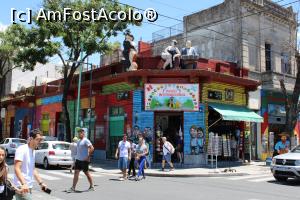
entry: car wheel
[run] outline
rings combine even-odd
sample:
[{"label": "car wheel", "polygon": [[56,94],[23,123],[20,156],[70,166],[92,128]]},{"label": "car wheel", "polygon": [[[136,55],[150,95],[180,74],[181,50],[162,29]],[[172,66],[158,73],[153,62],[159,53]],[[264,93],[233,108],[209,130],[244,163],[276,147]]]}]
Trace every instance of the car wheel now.
[{"label": "car wheel", "polygon": [[9,158],[9,154],[7,148],[6,151],[6,158]]},{"label": "car wheel", "polygon": [[288,177],[274,176],[275,179],[280,182],[284,182],[287,181]]},{"label": "car wheel", "polygon": [[49,163],[47,158],[44,158],[43,165],[43,166],[45,169],[49,169],[50,167]]}]

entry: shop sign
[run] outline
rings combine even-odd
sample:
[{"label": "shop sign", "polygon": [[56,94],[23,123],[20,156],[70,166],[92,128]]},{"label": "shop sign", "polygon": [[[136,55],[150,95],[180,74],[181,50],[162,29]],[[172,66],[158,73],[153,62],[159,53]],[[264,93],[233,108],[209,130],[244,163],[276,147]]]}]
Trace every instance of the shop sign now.
[{"label": "shop sign", "polygon": [[62,101],[62,95],[56,95],[58,96],[53,96],[40,99],[42,100],[37,100],[37,105],[47,105],[60,102]]},{"label": "shop sign", "polygon": [[117,100],[125,100],[129,98],[129,92],[127,91],[125,92],[118,92],[117,95]]},{"label": "shop sign", "polygon": [[218,91],[210,90],[208,92],[208,98],[211,99],[218,100],[222,100],[222,92]]},{"label": "shop sign", "polygon": [[251,109],[256,110],[260,110],[261,104],[261,90],[259,89],[253,92],[249,92],[248,95],[248,108]]},{"label": "shop sign", "polygon": [[189,111],[199,111],[199,84],[145,84],[145,110],[155,110],[176,111],[180,110]]}]

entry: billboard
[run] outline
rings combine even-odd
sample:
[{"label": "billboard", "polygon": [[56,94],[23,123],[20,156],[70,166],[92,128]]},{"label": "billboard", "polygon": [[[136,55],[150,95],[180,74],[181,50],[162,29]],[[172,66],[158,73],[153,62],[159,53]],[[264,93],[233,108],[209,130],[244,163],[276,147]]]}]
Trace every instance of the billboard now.
[{"label": "billboard", "polygon": [[145,84],[145,110],[160,111],[158,110],[165,111],[199,111],[199,84]]}]

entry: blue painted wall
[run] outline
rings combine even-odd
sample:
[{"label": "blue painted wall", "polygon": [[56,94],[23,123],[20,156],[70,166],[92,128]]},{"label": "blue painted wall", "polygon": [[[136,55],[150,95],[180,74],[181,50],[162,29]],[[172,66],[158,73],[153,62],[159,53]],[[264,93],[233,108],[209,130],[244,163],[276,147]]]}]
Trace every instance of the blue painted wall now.
[{"label": "blue painted wall", "polygon": [[[136,126],[135,125],[139,126],[140,130],[142,130],[146,127],[150,127],[153,131],[154,129],[154,112],[148,111],[144,111],[144,92],[141,90],[135,90],[133,93],[133,113],[132,117],[133,121],[132,127]],[[138,119],[136,123],[135,117],[137,113]]]},{"label": "blue painted wall", "polygon": [[32,125],[33,109],[31,108],[18,108],[16,111],[15,115],[14,130],[14,137],[15,137],[19,136],[17,135],[18,131],[23,127],[19,127],[19,120],[24,120],[24,119],[26,115],[28,120],[27,122]]},{"label": "blue painted wall", "polygon": [[200,103],[199,112],[184,112],[184,153],[187,154],[191,154],[190,142],[191,138],[190,133],[190,128],[194,125],[198,127],[202,127],[202,128],[204,132],[204,145],[205,143],[206,134],[205,121],[205,105]]}]

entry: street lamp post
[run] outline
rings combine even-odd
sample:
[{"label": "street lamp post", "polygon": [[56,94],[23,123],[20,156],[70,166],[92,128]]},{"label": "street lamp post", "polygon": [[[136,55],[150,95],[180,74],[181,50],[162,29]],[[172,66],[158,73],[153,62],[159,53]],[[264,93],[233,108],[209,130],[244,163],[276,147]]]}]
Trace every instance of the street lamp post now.
[{"label": "street lamp post", "polygon": [[[80,102],[80,95],[81,83],[82,67],[82,62],[80,62],[79,73],[78,91],[77,101],[76,114],[76,121],[75,123],[77,128],[79,125],[79,118]],[[83,52],[81,52],[81,61],[83,58]],[[81,49],[83,49],[83,45],[81,41]]]},{"label": "street lamp post", "polygon": [[88,62],[77,61],[73,61],[69,60],[70,62],[79,63],[80,63],[80,73],[78,87],[78,92],[77,105],[76,122],[76,126],[80,125],[79,124],[79,118],[80,100],[80,93],[81,81],[82,65],[85,64],[90,65],[90,72],[89,89],[89,105],[88,116],[89,120],[88,139],[90,139],[91,131],[91,116],[92,110],[91,112],[92,102],[92,78],[93,64]]},{"label": "street lamp post", "polygon": [[89,141],[91,137],[91,118],[92,110],[91,112],[92,102],[92,76],[93,66],[94,65],[90,64],[91,70],[90,68],[90,73],[89,88],[89,127],[88,132],[89,132],[88,137]]}]

